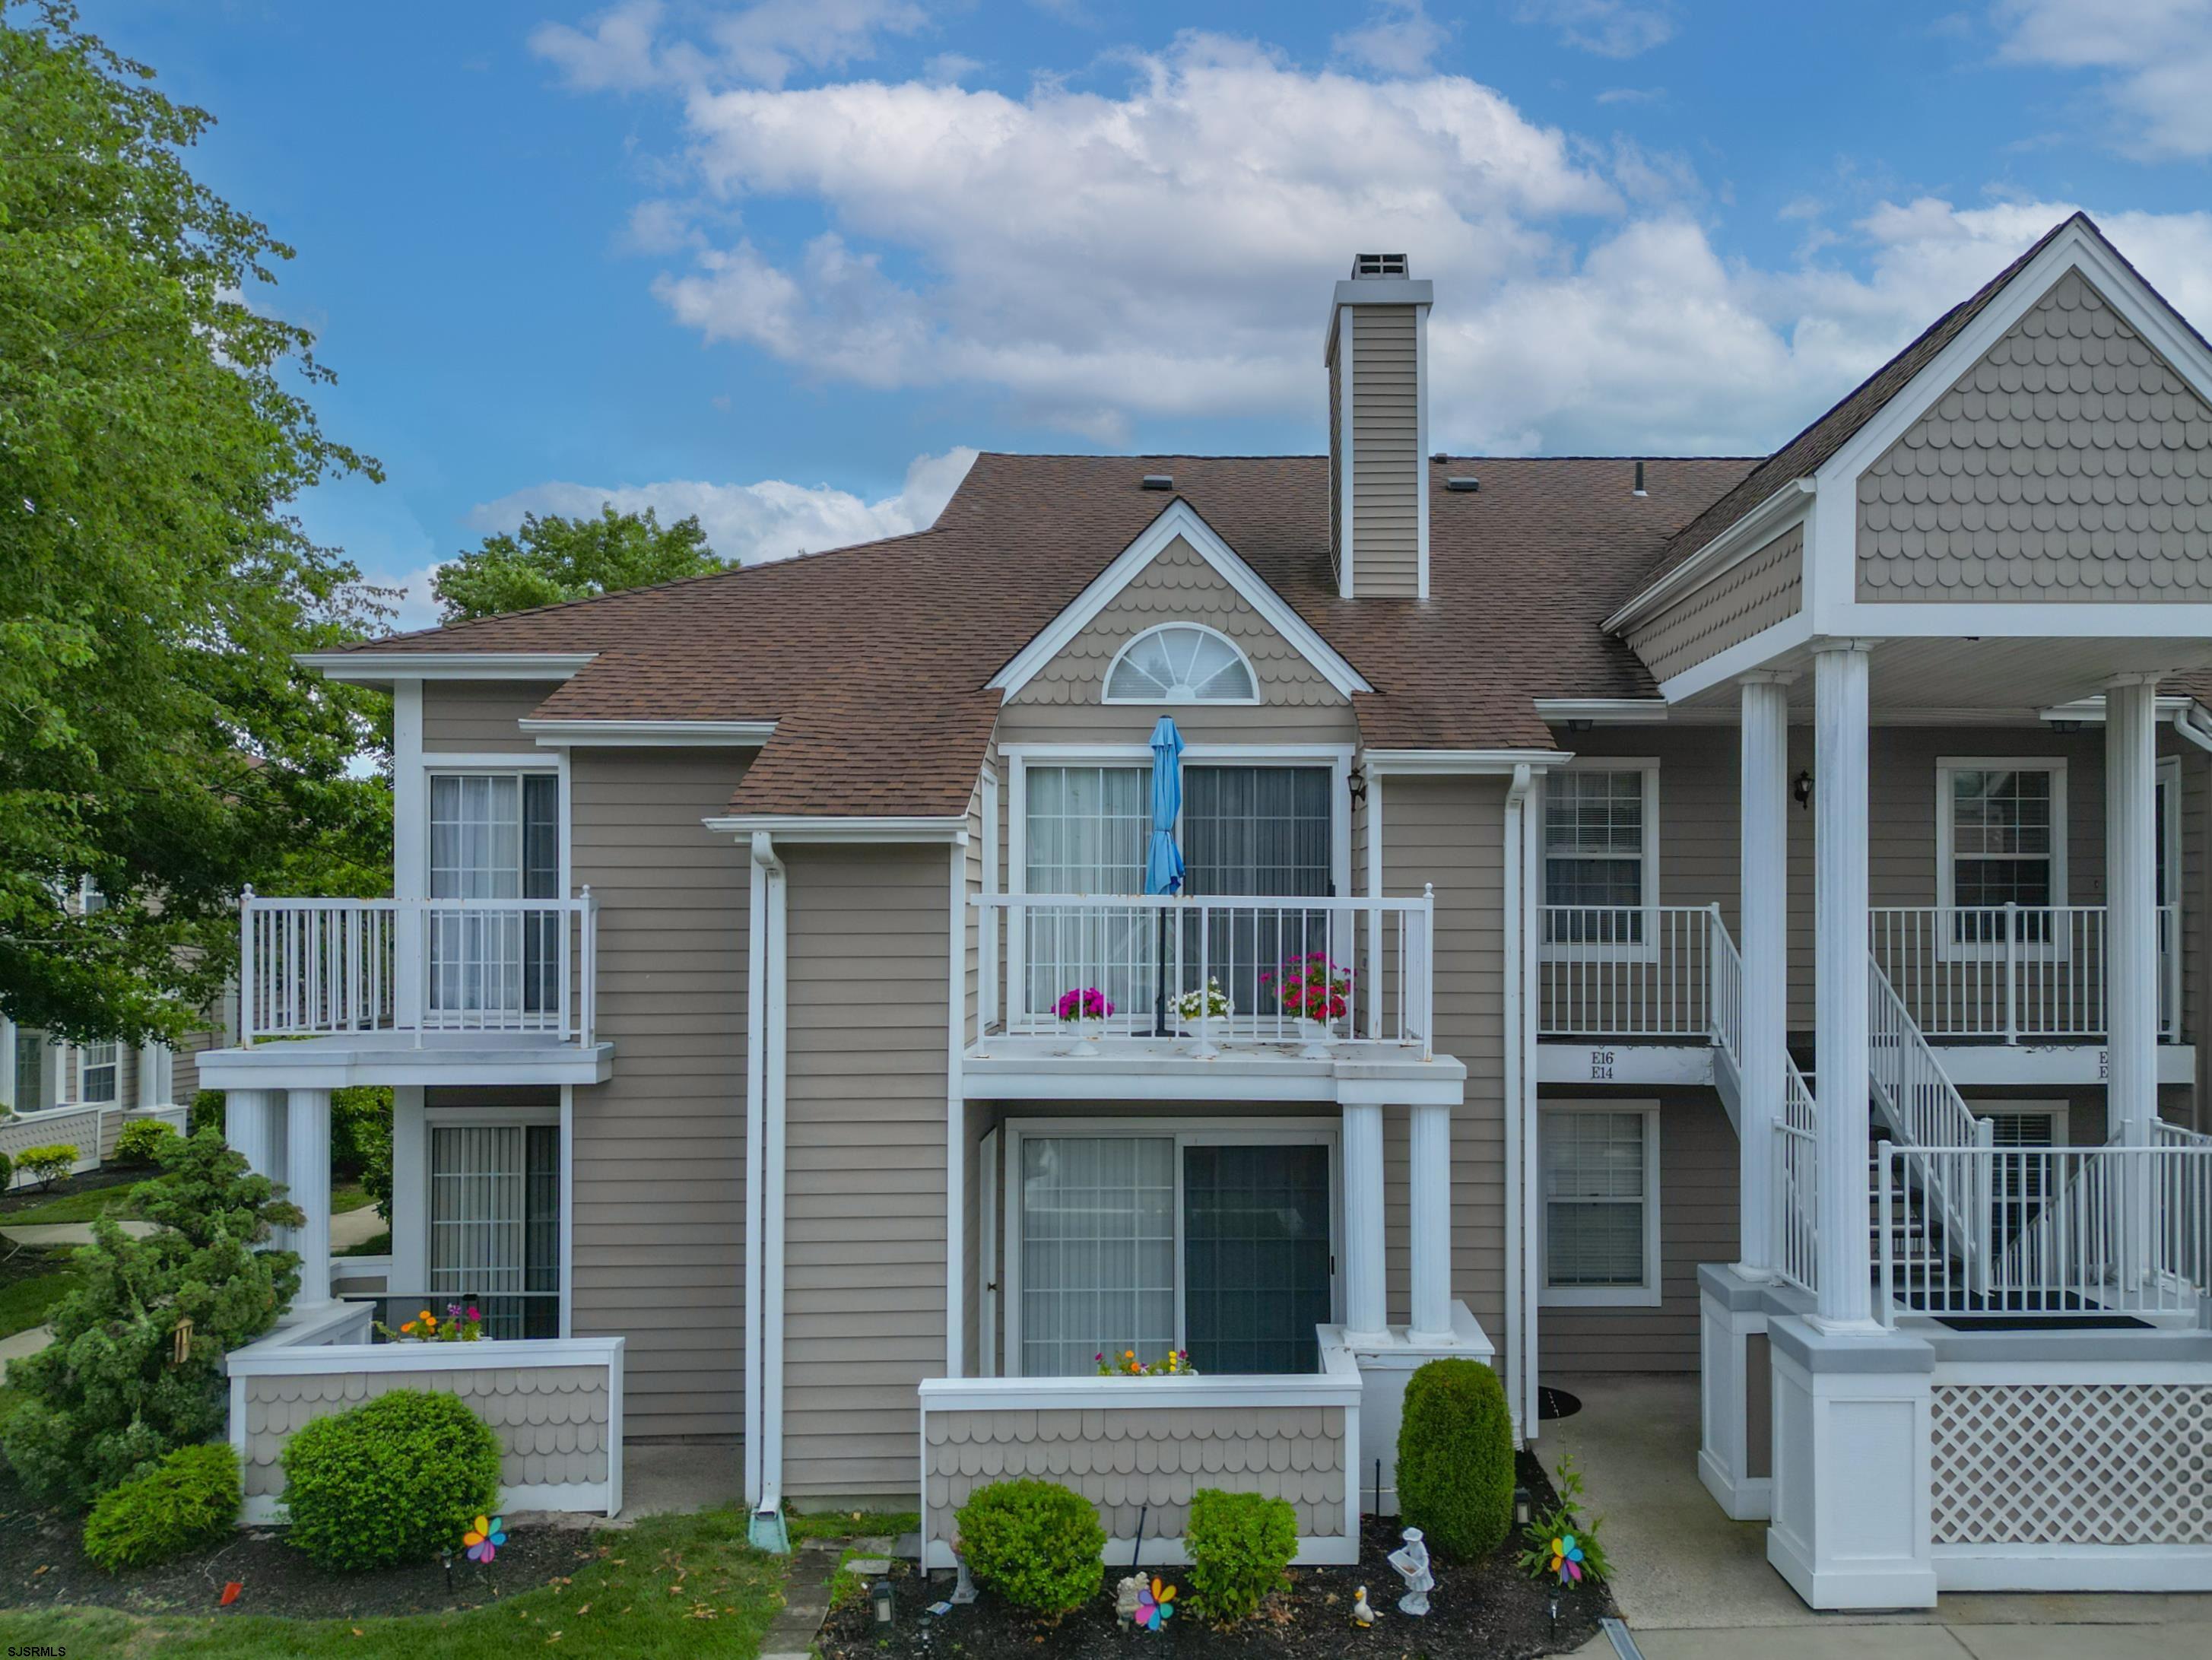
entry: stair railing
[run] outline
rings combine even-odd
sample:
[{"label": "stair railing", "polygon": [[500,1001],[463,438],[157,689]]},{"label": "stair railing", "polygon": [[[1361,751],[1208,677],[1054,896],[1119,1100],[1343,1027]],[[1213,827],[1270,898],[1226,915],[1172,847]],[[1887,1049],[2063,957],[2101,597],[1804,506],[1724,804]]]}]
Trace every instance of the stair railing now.
[{"label": "stair railing", "polygon": [[[1987,1189],[1989,1165],[1913,1156],[1913,1150],[1990,1145],[1990,1127],[1970,1110],[1872,952],[1868,957],[1869,1062],[1872,1098],[1889,1128],[1905,1175],[1922,1195],[1930,1250],[1956,1250],[1970,1282],[1986,1282],[1990,1258],[1991,1212]],[[1870,1171],[1878,1189],[1886,1185],[1886,1172]]]}]

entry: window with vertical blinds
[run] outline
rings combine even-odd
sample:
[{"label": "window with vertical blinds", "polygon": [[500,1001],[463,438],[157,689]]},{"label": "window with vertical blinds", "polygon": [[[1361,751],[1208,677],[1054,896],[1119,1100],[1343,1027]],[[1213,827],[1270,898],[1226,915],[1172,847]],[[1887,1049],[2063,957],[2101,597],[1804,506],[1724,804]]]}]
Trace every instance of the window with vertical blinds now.
[{"label": "window with vertical blinds", "polygon": [[[559,896],[558,779],[546,773],[434,775],[429,781],[428,891],[432,899],[551,899]],[[435,1010],[539,1012],[557,1006],[561,919],[553,915],[483,912],[435,915],[429,938],[431,1006]]]},{"label": "window with vertical blinds", "polygon": [[559,1129],[556,1124],[434,1127],[431,1132],[429,1180],[429,1291],[459,1299],[473,1298],[482,1310],[487,1335],[503,1339],[559,1335]]}]

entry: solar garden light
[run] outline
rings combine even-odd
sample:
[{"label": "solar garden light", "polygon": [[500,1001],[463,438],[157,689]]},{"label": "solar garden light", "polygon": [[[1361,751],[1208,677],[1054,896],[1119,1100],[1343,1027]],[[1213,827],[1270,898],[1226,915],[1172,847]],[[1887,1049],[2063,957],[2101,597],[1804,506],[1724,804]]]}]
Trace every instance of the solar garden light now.
[{"label": "solar garden light", "polygon": [[893,1624],[895,1615],[893,1588],[888,1577],[877,1579],[870,1590],[875,1623],[881,1627]]},{"label": "solar garden light", "polygon": [[1532,1501],[1530,1489],[1525,1487],[1516,1487],[1513,1495],[1513,1511],[1516,1525],[1525,1528],[1530,1524],[1532,1518]]}]

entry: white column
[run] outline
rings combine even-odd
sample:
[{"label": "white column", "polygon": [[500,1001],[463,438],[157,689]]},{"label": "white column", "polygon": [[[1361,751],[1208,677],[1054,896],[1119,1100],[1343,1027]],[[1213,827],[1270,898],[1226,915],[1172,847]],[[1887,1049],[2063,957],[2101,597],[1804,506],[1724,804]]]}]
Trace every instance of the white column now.
[{"label": "white column", "polygon": [[143,1110],[170,1104],[170,1050],[167,1045],[155,1041],[140,1046],[137,1054],[136,1105]]},{"label": "white column", "polygon": [[13,1111],[17,1104],[15,1098],[17,1061],[17,1035],[15,1022],[0,1015],[0,1110]]},{"label": "white column", "polygon": [[301,1289],[295,1305],[302,1307],[329,1301],[331,1283],[331,1091],[295,1088],[289,1091],[286,1144],[289,1197],[304,1212],[305,1222],[295,1232],[293,1247],[301,1257]]},{"label": "white column", "polygon": [[1815,648],[1815,816],[1816,1032],[1818,1296],[1814,1324],[1826,1330],[1873,1330],[1869,1226],[1869,1073],[1868,991],[1868,768],[1869,665],[1866,642],[1828,641]]},{"label": "white column", "polygon": [[1382,1108],[1377,1104],[1346,1104],[1342,1109],[1342,1154],[1345,1228],[1344,1263],[1346,1333],[1356,1340],[1378,1341],[1387,1335]]},{"label": "white column", "polygon": [[230,1147],[245,1158],[254,1172],[282,1182],[285,1172],[275,1168],[276,1144],[274,1120],[282,1096],[274,1091],[232,1089],[225,1092],[225,1140]]},{"label": "white column", "polygon": [[1746,1279],[1761,1282],[1773,1277],[1773,1125],[1780,1115],[1787,1072],[1787,930],[1788,684],[1794,676],[1762,673],[1746,678],[1741,690],[1739,944],[1741,966],[1740,1150],[1739,1273]]},{"label": "white column", "polygon": [[2155,875],[2155,677],[2131,676],[2108,685],[2106,693],[2107,832],[2106,1003],[2109,1033],[2108,1108],[2112,1134],[2130,1145],[2149,1146],[2155,1116],[2160,988]]},{"label": "white column", "polygon": [[41,1048],[40,1074],[39,1099],[32,1104],[34,1110],[47,1110],[60,1106],[64,1098],[66,1072],[71,1051],[41,1031],[37,1040]]},{"label": "white column", "polygon": [[1451,1108],[1439,1104],[1421,1104],[1412,1108],[1409,1146],[1410,1179],[1411,1335],[1414,1341],[1448,1339],[1451,1335]]},{"label": "white column", "polygon": [[[428,1130],[426,1123],[424,1089],[418,1085],[395,1087],[392,1158],[391,1291],[404,1295],[420,1295],[428,1288]],[[563,1220],[566,1224],[571,1213],[564,1194]]]}]

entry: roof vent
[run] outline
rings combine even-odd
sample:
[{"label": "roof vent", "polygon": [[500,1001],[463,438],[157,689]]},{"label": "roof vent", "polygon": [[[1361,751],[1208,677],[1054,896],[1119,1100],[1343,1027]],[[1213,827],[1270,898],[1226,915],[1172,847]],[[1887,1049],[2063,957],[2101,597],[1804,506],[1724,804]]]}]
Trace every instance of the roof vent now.
[{"label": "roof vent", "polygon": [[1439,465],[1447,465],[1451,458],[1447,452],[1436,452],[1431,459],[1433,464]]},{"label": "roof vent", "polygon": [[1449,477],[1446,482],[1447,491],[1456,493],[1473,493],[1480,490],[1480,479],[1472,476]]},{"label": "roof vent", "polygon": [[1635,462],[1632,495],[1643,497],[1648,494],[1645,484],[1645,463],[1642,460]]},{"label": "roof vent", "polygon": [[1173,475],[1165,473],[1146,474],[1142,478],[1141,488],[1146,490],[1164,491],[1172,489],[1174,486]]},{"label": "roof vent", "polygon": [[1403,253],[1359,253],[1355,256],[1352,274],[1354,278],[1406,279],[1409,275],[1407,257]]}]

